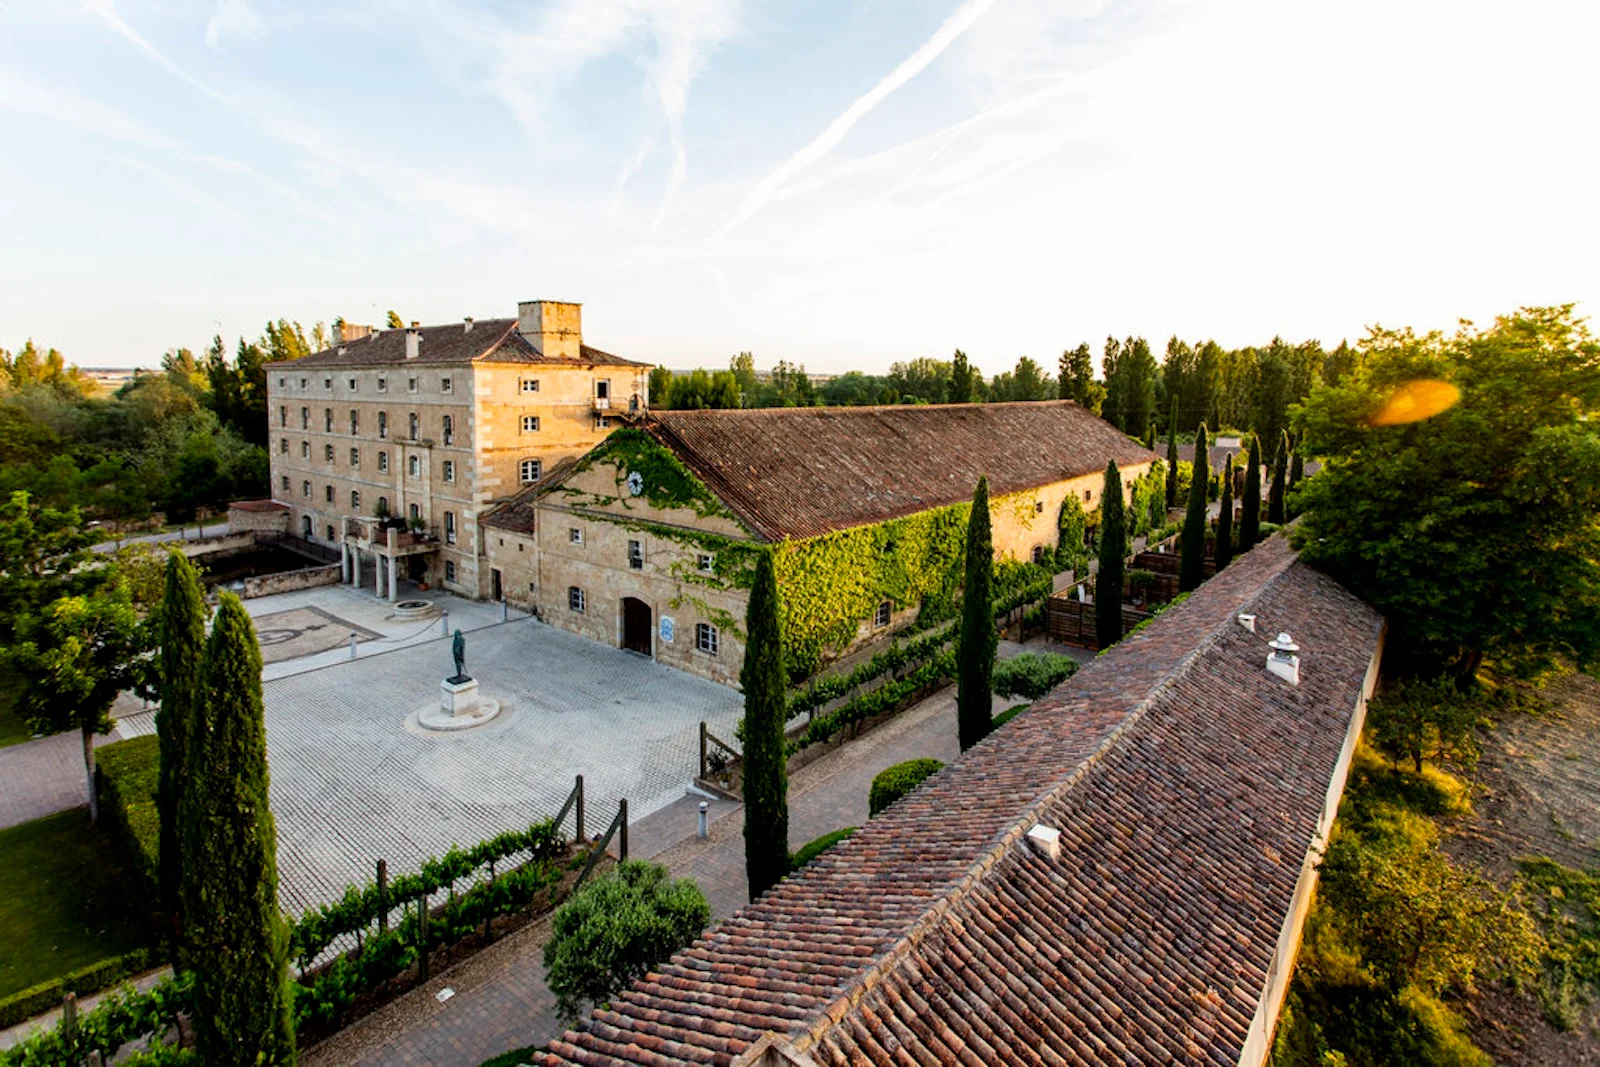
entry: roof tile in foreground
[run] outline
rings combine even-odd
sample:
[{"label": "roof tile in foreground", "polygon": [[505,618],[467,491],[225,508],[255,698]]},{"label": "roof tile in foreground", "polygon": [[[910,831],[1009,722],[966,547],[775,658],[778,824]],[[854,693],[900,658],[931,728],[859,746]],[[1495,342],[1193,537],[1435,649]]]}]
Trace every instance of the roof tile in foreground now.
[{"label": "roof tile in foreground", "polygon": [[[552,1045],[546,1064],[731,1064],[770,1032],[818,1064],[968,1064],[1237,1063],[1260,1005],[1279,942],[1380,643],[1382,619],[1330,580],[1299,562],[1279,535],[1246,555],[1143,631],[1117,646],[851,837],[741,911]],[[1295,687],[1265,671],[1267,635],[1288,630],[1302,647],[1300,684]],[[1061,858],[1049,860],[1026,845],[1023,835],[1039,821],[1060,829]],[[1235,621],[1245,610],[1258,616],[1257,634]]]},{"label": "roof tile in foreground", "polygon": [[970,500],[979,476],[988,476],[992,496],[1032,489],[1070,478],[1103,472],[1111,459],[1124,468],[1158,458],[1106,422],[1068,400],[1020,403],[654,412],[650,429],[756,532],[769,541],[798,540]]}]

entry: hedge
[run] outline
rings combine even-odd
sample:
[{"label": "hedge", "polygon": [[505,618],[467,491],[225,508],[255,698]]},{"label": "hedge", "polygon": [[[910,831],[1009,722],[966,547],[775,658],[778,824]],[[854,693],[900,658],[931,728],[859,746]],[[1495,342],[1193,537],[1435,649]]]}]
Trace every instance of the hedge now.
[{"label": "hedge", "polygon": [[790,856],[790,872],[799,870],[838,843],[846,839],[856,831],[859,827],[847,827],[824,834],[808,843]]},{"label": "hedge", "polygon": [[993,722],[993,726],[997,729],[1014,718],[1019,714],[1029,709],[1032,705],[1027,703],[1023,703],[1012,706],[1004,712],[994,717]]},{"label": "hedge", "polygon": [[956,662],[954,650],[946,650],[905,676],[859,695],[832,711],[814,718],[803,735],[786,743],[786,751],[790,756],[814,744],[825,742],[846,727],[893,709],[924,688],[947,681],[955,676]]},{"label": "hedge", "polygon": [[159,782],[159,738],[153,734],[118,742],[96,751],[96,785],[103,815],[107,818],[115,834],[123,840],[133,866],[148,883],[151,899],[156,900],[159,876],[160,822],[156,799]]},{"label": "hedge", "polygon": [[10,1027],[58,1006],[68,992],[81,996],[97,993],[114,984],[155,966],[158,958],[154,949],[141,948],[120,956],[112,957],[78,969],[0,999],[0,1028]]},{"label": "hedge", "polygon": [[[80,1015],[72,1033],[66,1032],[64,1020],[53,1029],[35,1033],[8,1050],[0,1051],[0,1067],[78,1067],[97,1051],[105,1063],[125,1045],[153,1034],[160,1036],[177,1023],[178,1015],[191,1012],[193,976],[185,974],[163,980],[142,994],[130,987],[107,996],[92,1010]],[[157,1043],[148,1050],[118,1061],[125,1066],[150,1067],[157,1065],[194,1064],[200,1062],[193,1052]]]},{"label": "hedge", "polygon": [[875,816],[912,791],[928,777],[943,768],[944,764],[938,759],[922,758],[899,763],[883,770],[873,779],[869,796],[869,810],[871,816]]},{"label": "hedge", "polygon": [[1018,696],[1036,700],[1076,673],[1078,664],[1068,655],[1023,653],[1013,658],[998,662],[994,668],[992,679],[993,692],[1002,696]]}]

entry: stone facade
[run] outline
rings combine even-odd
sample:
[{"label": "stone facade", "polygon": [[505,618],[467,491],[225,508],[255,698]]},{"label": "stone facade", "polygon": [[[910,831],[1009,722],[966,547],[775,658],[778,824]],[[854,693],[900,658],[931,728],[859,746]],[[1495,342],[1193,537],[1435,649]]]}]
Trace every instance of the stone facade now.
[{"label": "stone facade", "polygon": [[229,533],[256,531],[282,534],[289,532],[290,511],[282,504],[269,500],[231,502],[228,513]]}]

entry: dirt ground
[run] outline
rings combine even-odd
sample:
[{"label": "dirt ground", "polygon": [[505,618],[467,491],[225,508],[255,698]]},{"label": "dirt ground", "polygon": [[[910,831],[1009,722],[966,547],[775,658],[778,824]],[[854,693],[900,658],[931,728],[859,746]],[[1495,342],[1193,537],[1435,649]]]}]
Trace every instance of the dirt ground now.
[{"label": "dirt ground", "polygon": [[[1511,883],[1519,858],[1543,854],[1565,865],[1591,869],[1600,864],[1600,682],[1577,674],[1562,680],[1546,691],[1550,709],[1538,714],[1519,713],[1506,717],[1487,736],[1476,778],[1473,814],[1446,840],[1447,852],[1503,886]],[[1490,986],[1465,1012],[1471,1023],[1473,1039],[1502,1065],[1600,1065],[1600,1005],[1591,1005],[1581,1026],[1565,1033],[1550,1026],[1533,997]]]}]

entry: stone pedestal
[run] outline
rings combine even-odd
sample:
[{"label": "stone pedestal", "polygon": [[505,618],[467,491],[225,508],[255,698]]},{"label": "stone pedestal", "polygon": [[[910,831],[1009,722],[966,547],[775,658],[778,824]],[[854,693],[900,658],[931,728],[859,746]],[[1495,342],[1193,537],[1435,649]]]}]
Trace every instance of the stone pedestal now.
[{"label": "stone pedestal", "polygon": [[441,681],[441,710],[444,714],[453,718],[476,717],[478,710],[478,681],[469,677],[458,677]]}]

